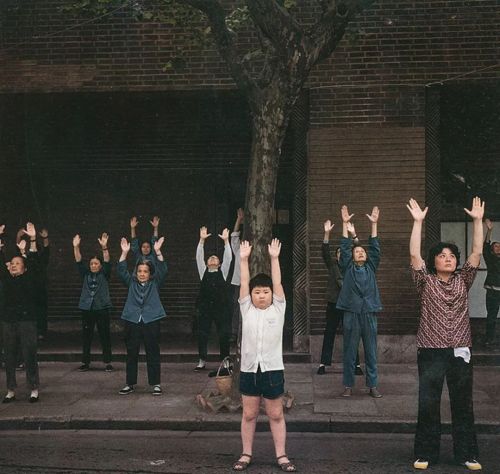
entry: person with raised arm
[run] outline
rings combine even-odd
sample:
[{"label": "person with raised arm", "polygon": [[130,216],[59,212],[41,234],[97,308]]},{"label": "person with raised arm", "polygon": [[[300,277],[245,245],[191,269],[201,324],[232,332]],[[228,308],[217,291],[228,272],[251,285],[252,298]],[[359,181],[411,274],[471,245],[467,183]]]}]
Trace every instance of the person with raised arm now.
[{"label": "person with raised arm", "polygon": [[[325,366],[330,366],[332,362],[332,358],[334,347],[335,335],[343,320],[343,312],[336,308],[337,299],[343,282],[343,278],[338,263],[340,256],[340,246],[335,251],[335,258],[332,258],[330,248],[330,234],[333,229],[334,225],[330,220],[326,220],[323,225],[324,231],[324,236],[321,250],[323,259],[328,271],[328,276],[326,294],[327,303],[326,314],[326,322],[323,339],[320,363],[316,374],[323,376],[326,372]],[[359,355],[357,352],[355,374],[358,375],[364,375],[359,363]]]},{"label": "person with raised arm", "polygon": [[353,214],[349,214],[348,208],[345,204],[341,210],[343,225],[343,235],[340,245],[341,251],[339,265],[344,278],[342,287],[337,302],[337,308],[344,312],[343,321],[344,336],[343,363],[343,380],[344,390],[341,396],[346,397],[351,397],[355,379],[356,359],[360,338],[363,342],[365,358],[366,384],[369,389],[369,395],[375,398],[383,397],[378,389],[377,344],[377,315],[382,309],[379,291],[376,279],[376,274],[380,261],[380,244],[377,228],[379,217],[379,210],[377,206],[373,207],[371,214],[365,214],[371,223],[371,232],[366,249],[356,241],[357,237],[354,226],[351,221]]},{"label": "person with raised arm", "polygon": [[194,370],[200,371],[205,369],[208,352],[208,343],[212,322],[216,325],[219,341],[220,357],[221,361],[230,354],[230,304],[226,280],[228,275],[232,259],[231,248],[229,242],[229,231],[226,227],[218,237],[224,242],[224,255],[221,263],[217,255],[210,255],[205,264],[204,248],[205,242],[211,235],[204,226],[200,228],[199,241],[196,251],[196,260],[199,276],[201,281],[199,293],[197,300],[198,330],[198,343],[199,361]]},{"label": "person with raised arm", "polygon": [[486,331],[484,343],[485,347],[489,347],[493,345],[495,341],[495,332],[496,322],[500,306],[500,242],[495,241],[491,241],[491,238],[494,225],[490,219],[485,219],[487,230],[485,240],[483,246],[483,256],[487,269],[487,275],[484,284],[486,291],[486,308],[487,312]]},{"label": "person with raised arm", "polygon": [[153,234],[150,240],[145,240],[139,241],[136,233],[139,222],[137,217],[133,216],[130,220],[131,250],[136,262],[143,259],[149,260],[154,264],[156,264],[156,255],[153,251],[154,245],[158,239],[159,233],[159,225],[160,219],[158,216],[154,216],[150,222],[153,228]]},{"label": "person with raised arm", "polygon": [[284,369],[282,351],[282,341],[286,304],[281,278],[279,259],[281,244],[278,239],[273,239],[268,248],[271,265],[271,276],[261,273],[250,279],[249,260],[252,248],[248,241],[242,241],[240,247],[240,303],[242,318],[240,392],[242,397],[243,411],[241,425],[242,453],[233,466],[234,471],[245,471],[251,462],[253,454],[253,443],[256,425],[260,409],[261,399],[263,399],[266,413],[268,417],[278,466],[284,472],[295,472],[297,468],[286,455],[286,425],[283,410],[284,378]]},{"label": "person with raised arm", "polygon": [[464,265],[460,268],[460,251],[454,243],[440,242],[431,248],[425,262],[421,255],[422,228],[428,208],[422,209],[416,200],[410,199],[407,207],[413,218],[413,226],[409,244],[411,271],[421,303],[417,339],[417,356],[419,380],[418,419],[414,445],[414,469],[425,469],[439,461],[441,429],[440,410],[443,383],[446,378],[450,400],[452,423],[453,450],[456,462],[472,470],[481,470],[474,422],[472,389],[473,379],[473,362],[470,348],[472,343],[468,307],[468,292],[472,285],[479,267],[482,249],[484,204],[479,197],[474,197],[471,210],[463,209],[473,220],[472,250]]},{"label": "person with raised arm", "polygon": [[29,248],[26,252],[27,241],[22,238],[17,245],[21,253],[27,253],[26,258],[15,256],[7,264],[2,250],[0,253],[0,278],[4,291],[4,303],[3,328],[7,393],[2,403],[9,403],[15,401],[16,377],[16,368],[19,345],[25,365],[27,382],[30,389],[29,403],[39,402],[39,372],[37,356],[37,302],[39,287],[39,273],[37,268],[39,259],[37,250],[35,225],[28,222],[24,233],[29,239]]},{"label": "person with raised arm", "polygon": [[80,248],[81,239],[78,234],[74,236],[73,241],[74,256],[78,271],[83,281],[81,293],[78,306],[82,314],[82,327],[83,339],[82,364],[79,368],[81,372],[90,370],[91,356],[91,347],[94,331],[96,324],[101,343],[104,367],[105,371],[110,372],[114,369],[111,363],[112,359],[109,311],[112,307],[109,291],[109,281],[111,274],[110,256],[108,246],[108,234],[102,233],[101,237],[97,239],[102,251],[102,256],[95,255],[90,258],[88,265],[83,263]]},{"label": "person with raised arm", "polygon": [[117,274],[128,289],[127,299],[121,317],[125,326],[125,341],[127,350],[126,373],[126,385],[118,392],[122,395],[127,395],[134,392],[137,382],[139,353],[141,341],[143,340],[146,354],[148,381],[154,395],[162,395],[161,380],[160,337],[160,322],[167,316],[160,300],[159,290],[163,283],[167,274],[167,266],[161,250],[164,240],[163,236],[154,243],[153,249],[156,257],[156,266],[148,259],[139,260],[136,264],[132,275],[128,270],[126,261],[131,245],[125,238],[121,238],[121,255],[117,267]]}]

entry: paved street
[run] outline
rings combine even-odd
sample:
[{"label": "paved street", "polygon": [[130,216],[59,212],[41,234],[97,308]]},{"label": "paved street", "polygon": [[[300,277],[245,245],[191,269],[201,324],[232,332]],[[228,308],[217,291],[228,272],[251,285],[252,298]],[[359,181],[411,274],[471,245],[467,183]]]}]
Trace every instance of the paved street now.
[{"label": "paved street", "polygon": [[[158,473],[179,474],[199,472],[209,474],[230,473],[230,465],[239,453],[241,448],[238,434],[225,432],[208,432],[202,433],[158,431],[100,431],[10,431],[2,433],[0,464],[0,473],[5,474],[34,473],[38,474],[91,473]],[[288,450],[302,473],[327,474],[366,474],[409,473],[416,472],[411,466],[413,436],[400,434],[307,434],[291,433],[289,437]],[[254,453],[254,462],[247,472],[254,474],[267,474],[280,472],[274,465],[272,441],[269,433],[258,433]],[[500,464],[500,435],[481,435],[479,439],[484,473],[496,473]],[[442,463],[429,470],[433,474],[465,473],[465,468],[453,465],[450,436],[443,436]]]}]

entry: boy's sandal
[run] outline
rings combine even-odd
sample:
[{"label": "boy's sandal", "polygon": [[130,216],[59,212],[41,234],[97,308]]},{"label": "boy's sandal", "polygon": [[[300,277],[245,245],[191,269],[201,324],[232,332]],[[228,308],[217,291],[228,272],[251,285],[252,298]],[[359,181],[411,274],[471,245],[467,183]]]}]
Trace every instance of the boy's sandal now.
[{"label": "boy's sandal", "polygon": [[283,472],[297,472],[297,469],[295,465],[290,461],[282,463],[279,462],[280,459],[289,457],[285,453],[284,455],[277,457],[277,459],[278,465]]},{"label": "boy's sandal", "polygon": [[247,457],[248,458],[248,462],[239,460],[234,463],[232,467],[233,471],[245,471],[251,463],[252,455],[247,455],[249,454],[242,453],[239,458],[243,457]]}]

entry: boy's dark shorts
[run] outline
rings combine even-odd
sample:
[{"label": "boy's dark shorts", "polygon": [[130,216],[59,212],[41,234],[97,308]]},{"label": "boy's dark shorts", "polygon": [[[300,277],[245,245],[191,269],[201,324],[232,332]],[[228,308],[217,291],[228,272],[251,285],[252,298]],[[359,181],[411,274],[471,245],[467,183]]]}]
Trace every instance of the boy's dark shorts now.
[{"label": "boy's dark shorts", "polygon": [[284,392],[284,371],[280,370],[261,372],[260,366],[257,373],[247,372],[240,372],[240,394],[248,396],[261,396],[267,399],[275,399],[280,397]]}]

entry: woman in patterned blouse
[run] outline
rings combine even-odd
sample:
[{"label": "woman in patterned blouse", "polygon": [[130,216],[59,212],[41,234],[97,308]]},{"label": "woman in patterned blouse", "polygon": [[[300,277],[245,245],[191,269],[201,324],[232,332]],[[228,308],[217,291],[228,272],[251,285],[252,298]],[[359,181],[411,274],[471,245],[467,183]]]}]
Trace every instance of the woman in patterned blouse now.
[{"label": "woman in patterned blouse", "polygon": [[419,386],[418,419],[414,446],[415,456],[414,468],[425,469],[431,464],[438,462],[440,445],[440,405],[443,383],[446,378],[449,393],[452,417],[452,431],[455,460],[470,470],[481,470],[478,460],[478,449],[474,423],[472,392],[473,371],[470,349],[472,344],[468,310],[468,292],[475,278],[482,253],[484,202],[475,196],[471,210],[463,209],[473,220],[473,232],[472,251],[462,268],[458,270],[460,255],[458,249],[454,244],[442,242],[430,249],[427,265],[421,257],[421,234],[423,224],[428,208],[422,209],[413,198],[407,206],[414,220],[410,243],[410,252],[412,273],[421,301],[421,313],[417,335]]}]

